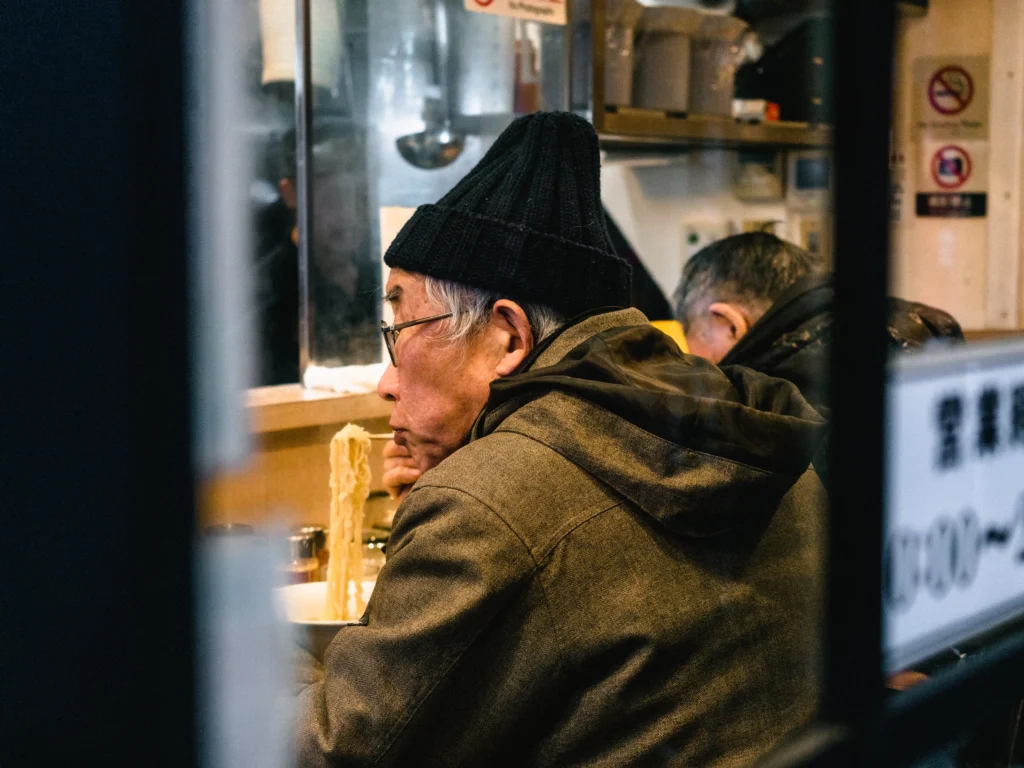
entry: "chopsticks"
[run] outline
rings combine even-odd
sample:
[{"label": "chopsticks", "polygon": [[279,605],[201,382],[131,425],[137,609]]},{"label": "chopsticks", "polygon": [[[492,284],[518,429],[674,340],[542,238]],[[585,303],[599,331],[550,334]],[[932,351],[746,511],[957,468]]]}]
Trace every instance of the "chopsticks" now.
[{"label": "chopsticks", "polygon": [[394,440],[394,433],[381,433],[379,434],[370,434],[369,437],[372,440]]}]

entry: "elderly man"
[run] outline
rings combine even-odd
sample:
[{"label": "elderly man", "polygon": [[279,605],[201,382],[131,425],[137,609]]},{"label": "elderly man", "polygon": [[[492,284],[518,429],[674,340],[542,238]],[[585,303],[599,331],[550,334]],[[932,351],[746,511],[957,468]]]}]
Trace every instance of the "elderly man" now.
[{"label": "elderly man", "polygon": [[824,490],[808,466],[822,423],[792,385],[739,368],[729,373],[686,355],[627,304],[630,274],[609,245],[600,205],[598,143],[590,124],[569,114],[539,113],[513,122],[475,169],[436,205],[421,206],[388,250],[387,299],[395,309],[395,325],[383,330],[392,362],[379,384],[379,394],[393,404],[392,426],[413,485],[396,514],[386,562],[361,623],[343,628],[327,651],[321,678],[302,693],[297,747],[300,766],[389,766],[748,765],[810,719],[815,708],[815,623]]},{"label": "elderly man", "polygon": [[[810,403],[825,414],[829,413],[827,375],[832,345],[832,311],[834,291],[821,259],[767,232],[754,232],[729,237],[707,246],[688,260],[675,296],[677,319],[682,323],[690,351],[721,365],[741,365],[794,382]],[[959,325],[950,315],[933,307],[893,298],[889,300],[889,339],[892,349],[916,347],[935,337],[963,338]]]}]

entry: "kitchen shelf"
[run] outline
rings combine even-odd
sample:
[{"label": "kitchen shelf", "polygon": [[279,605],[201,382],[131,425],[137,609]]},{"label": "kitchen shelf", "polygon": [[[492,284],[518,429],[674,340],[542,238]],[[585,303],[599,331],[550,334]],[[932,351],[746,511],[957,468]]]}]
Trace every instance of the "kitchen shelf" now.
[{"label": "kitchen shelf", "polygon": [[657,111],[632,108],[621,108],[615,111],[605,111],[600,136],[603,148],[610,150],[621,149],[718,148],[775,148],[782,149],[827,148],[832,145],[832,129],[827,126],[810,126],[804,123],[786,122],[747,123],[724,117],[700,115],[673,116]]}]

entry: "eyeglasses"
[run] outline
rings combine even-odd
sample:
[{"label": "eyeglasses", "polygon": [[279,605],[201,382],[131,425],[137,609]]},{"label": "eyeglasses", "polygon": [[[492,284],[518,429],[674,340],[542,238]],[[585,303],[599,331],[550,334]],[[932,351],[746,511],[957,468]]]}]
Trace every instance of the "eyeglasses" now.
[{"label": "eyeglasses", "polygon": [[381,331],[392,365],[397,368],[398,366],[396,351],[396,347],[398,336],[400,331],[406,328],[452,317],[453,313],[449,312],[389,326],[385,322],[381,321]]}]

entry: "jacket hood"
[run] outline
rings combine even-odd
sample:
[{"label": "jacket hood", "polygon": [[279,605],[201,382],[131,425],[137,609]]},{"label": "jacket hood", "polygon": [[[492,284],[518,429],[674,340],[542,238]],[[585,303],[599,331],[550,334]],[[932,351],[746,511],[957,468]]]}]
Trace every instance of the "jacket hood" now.
[{"label": "jacket hood", "polygon": [[608,485],[646,513],[677,533],[714,536],[772,514],[785,494],[807,468],[822,436],[824,423],[791,383],[739,367],[719,368],[698,357],[683,354],[671,339],[652,327],[639,311],[633,309],[594,315],[574,323],[536,349],[517,374],[492,382],[490,399],[473,428],[471,440],[498,431],[518,432],[544,443]]}]

